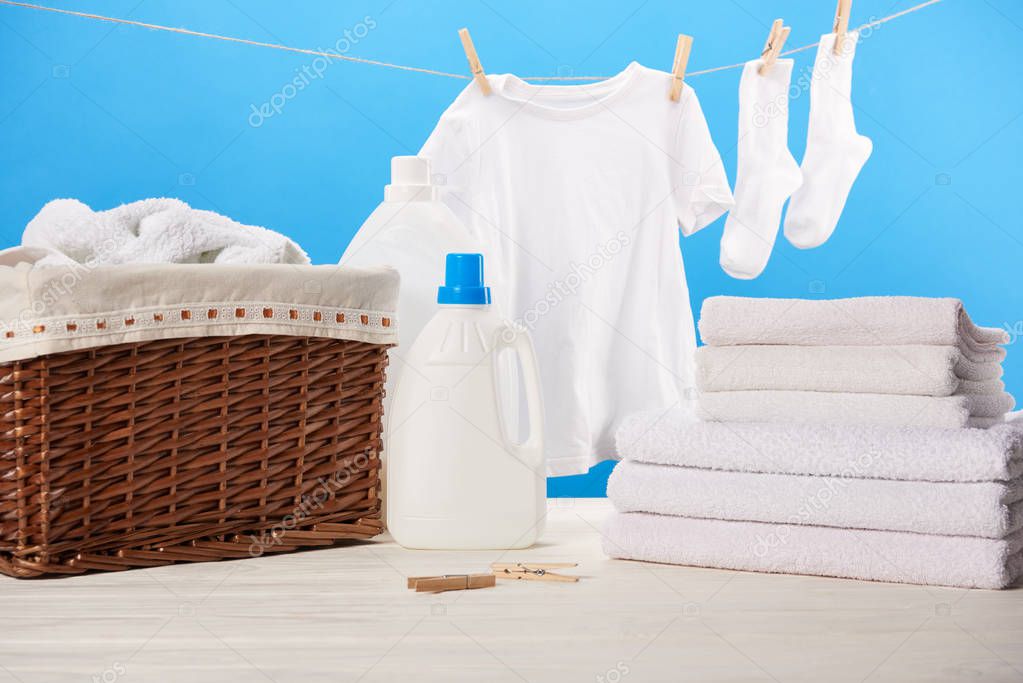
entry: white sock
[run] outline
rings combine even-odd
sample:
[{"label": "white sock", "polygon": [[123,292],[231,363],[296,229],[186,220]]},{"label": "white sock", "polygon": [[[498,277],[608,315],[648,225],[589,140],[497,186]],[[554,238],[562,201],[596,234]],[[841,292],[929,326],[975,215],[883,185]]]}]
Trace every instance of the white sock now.
[{"label": "white sock", "polygon": [[764,76],[758,73],[762,60],[747,62],[741,77],[739,91],[739,119],[738,164],[734,207],[727,218],[721,243],[720,264],[725,271],[734,278],[753,279],[761,273],[769,260],[776,238],[785,201],[802,184],[802,176],[798,165],[788,150],[787,136],[789,87],[793,60],[777,60]]},{"label": "white sock", "polygon": [[833,53],[835,34],[822,35],[814,67],[811,88],[807,146],[802,165],[804,184],[792,197],[784,223],[785,236],[797,248],[811,248],[823,244],[833,233],[855,179],[872,151],[872,141],[856,132],[851,101],[852,66],[858,34],[849,31],[841,56]]}]

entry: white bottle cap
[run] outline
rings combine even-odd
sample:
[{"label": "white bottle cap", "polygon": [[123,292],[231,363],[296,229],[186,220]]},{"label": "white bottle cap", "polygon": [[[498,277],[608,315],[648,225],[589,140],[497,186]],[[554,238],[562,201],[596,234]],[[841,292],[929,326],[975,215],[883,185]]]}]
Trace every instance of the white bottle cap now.
[{"label": "white bottle cap", "polygon": [[436,189],[431,182],[430,165],[428,160],[415,156],[396,156],[391,159],[391,184],[385,187],[385,201],[430,201],[436,199]]}]

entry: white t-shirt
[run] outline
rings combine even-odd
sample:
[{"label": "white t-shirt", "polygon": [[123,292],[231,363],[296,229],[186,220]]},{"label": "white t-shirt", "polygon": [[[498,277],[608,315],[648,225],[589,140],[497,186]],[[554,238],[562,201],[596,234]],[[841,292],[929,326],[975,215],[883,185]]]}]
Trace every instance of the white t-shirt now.
[{"label": "white t-shirt", "polygon": [[443,115],[419,155],[430,159],[444,200],[484,246],[486,274],[503,314],[530,329],[538,357],[544,392],[545,416],[544,442],[550,476],[585,473],[594,463],[617,456],[613,437],[621,418],[637,411],[673,407],[693,385],[694,328],[677,231],[688,235],[714,221],[733,205],[729,185],[695,93],[687,84],[678,103],[669,100],[670,75],[632,63],[621,73],[600,83],[566,86],[533,86],[510,74],[488,76],[493,93],[486,97],[471,83]]}]

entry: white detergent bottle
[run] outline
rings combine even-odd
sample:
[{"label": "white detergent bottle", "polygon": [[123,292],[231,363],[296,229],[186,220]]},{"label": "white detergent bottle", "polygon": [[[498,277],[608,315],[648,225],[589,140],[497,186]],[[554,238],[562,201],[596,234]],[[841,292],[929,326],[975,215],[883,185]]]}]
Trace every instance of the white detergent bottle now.
[{"label": "white detergent bottle", "polygon": [[428,160],[414,156],[398,156],[391,159],[391,183],[384,188],[384,200],[367,219],[350,242],[340,260],[341,265],[362,266],[389,265],[398,270],[401,280],[397,312],[399,345],[390,353],[391,365],[388,372],[387,397],[401,369],[405,353],[434,312],[435,289],[443,274],[443,257],[450,252],[477,252],[482,250],[467,229],[438,197],[438,187],[432,183]]},{"label": "white detergent bottle", "polygon": [[384,188],[384,199],[366,220],[346,248],[340,260],[340,265],[361,266],[389,265],[399,272],[401,280],[397,305],[398,345],[390,350],[383,402],[384,441],[381,459],[384,488],[382,494],[385,513],[388,499],[386,476],[389,458],[389,446],[386,435],[396,383],[405,366],[405,357],[412,344],[435,311],[436,287],[443,277],[444,255],[454,252],[476,252],[483,251],[471,234],[439,196],[439,187],[433,183],[429,161],[415,156],[396,156],[391,159],[391,183]]},{"label": "white detergent bottle", "polygon": [[[490,290],[484,283],[482,254],[447,254],[445,283],[437,293],[438,310],[406,353],[406,367],[399,378],[388,423],[387,525],[394,539],[406,548],[465,550],[526,548],[534,543],[543,530],[546,509],[546,483],[542,441],[542,403],[540,379],[533,347],[527,332],[506,321],[491,307]],[[518,433],[504,416],[502,396],[515,391],[497,361],[507,351],[518,355],[527,407],[529,435],[519,442],[510,435]]]}]

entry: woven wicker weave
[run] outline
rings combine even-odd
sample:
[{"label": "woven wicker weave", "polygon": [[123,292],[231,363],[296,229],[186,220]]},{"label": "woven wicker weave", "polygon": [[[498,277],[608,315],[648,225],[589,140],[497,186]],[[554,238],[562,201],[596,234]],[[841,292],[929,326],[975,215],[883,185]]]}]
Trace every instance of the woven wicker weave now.
[{"label": "woven wicker weave", "polygon": [[381,531],[378,489],[381,405],[387,346],[322,338],[252,335],[160,340],[54,354],[0,366],[0,402],[4,424],[0,434],[0,572],[19,577],[156,566],[174,563],[239,558],[372,537]]}]

